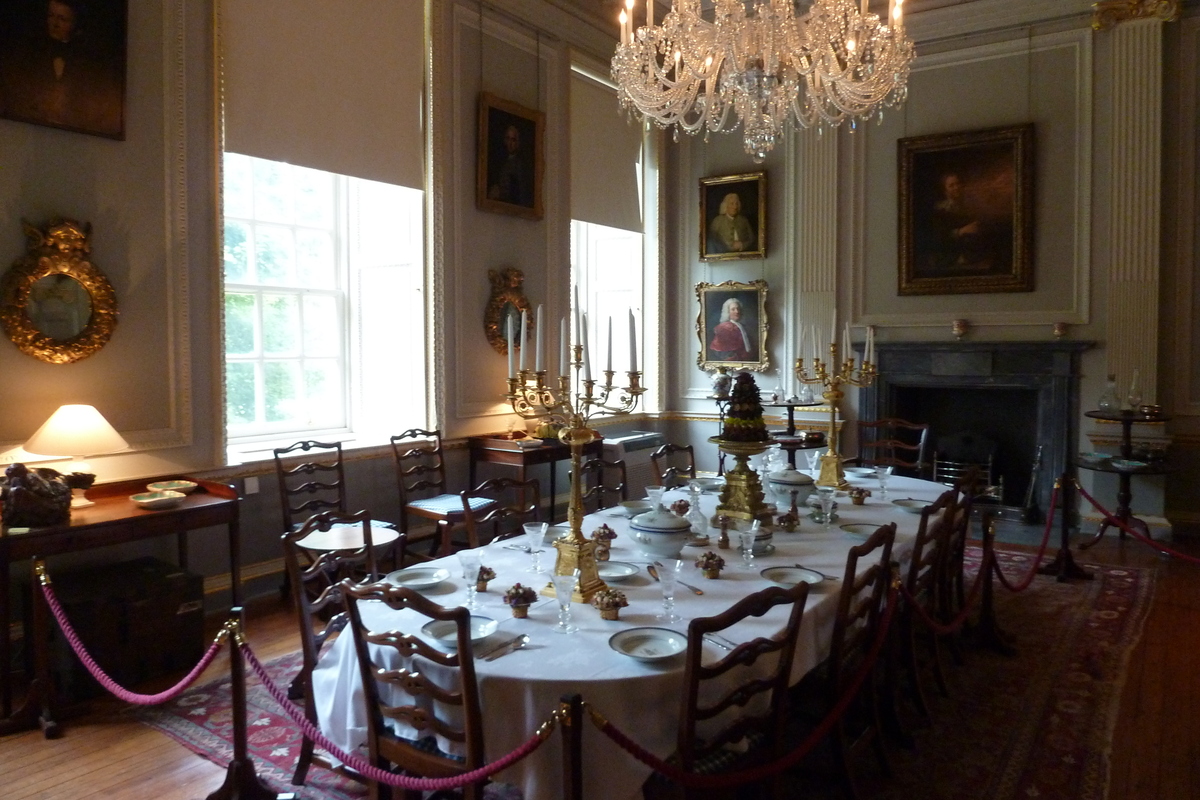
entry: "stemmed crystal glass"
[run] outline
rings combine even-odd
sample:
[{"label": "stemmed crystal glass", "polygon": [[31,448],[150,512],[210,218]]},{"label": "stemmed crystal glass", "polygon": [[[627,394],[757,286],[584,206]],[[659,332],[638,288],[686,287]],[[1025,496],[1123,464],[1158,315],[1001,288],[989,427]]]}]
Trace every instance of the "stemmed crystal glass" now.
[{"label": "stemmed crystal glass", "polygon": [[675,592],[677,577],[682,561],[678,559],[666,559],[657,563],[660,586],[662,590],[663,604],[662,612],[655,619],[664,623],[669,623],[681,621],[682,617],[674,612]]},{"label": "stemmed crystal glass", "polygon": [[531,566],[526,569],[527,572],[537,573],[541,572],[540,565],[540,552],[544,544],[549,525],[544,522],[526,522],[523,526],[527,546],[532,558]]},{"label": "stemmed crystal glass", "polygon": [[552,575],[552,582],[554,586],[559,607],[559,622],[552,630],[557,633],[572,634],[579,630],[578,626],[572,623],[572,611],[571,607],[572,597],[578,578],[578,572],[568,575]]},{"label": "stemmed crystal glass", "polygon": [[808,462],[809,470],[815,479],[819,470],[820,451],[817,448],[806,452],[806,457]]},{"label": "stemmed crystal glass", "polygon": [[817,492],[823,518],[822,523],[825,530],[829,529],[831,525],[835,493],[835,488],[827,486],[817,487]]},{"label": "stemmed crystal glass", "polygon": [[881,499],[885,499],[888,497],[887,482],[893,471],[893,467],[889,466],[875,466],[876,477],[879,481],[881,490]]},{"label": "stemmed crystal glass", "polygon": [[476,598],[478,576],[480,571],[482,555],[478,550],[462,550],[457,553],[457,557],[462,568],[462,574],[467,586],[467,601],[464,605],[471,610],[475,610],[479,607]]},{"label": "stemmed crystal glass", "polygon": [[657,506],[661,504],[662,496],[666,488],[658,484],[653,486],[647,486],[645,491],[651,503]]},{"label": "stemmed crystal glass", "polygon": [[757,533],[755,529],[751,528],[746,530],[739,530],[738,536],[743,562],[743,569],[747,571],[753,570],[754,552],[753,554],[754,543]]}]

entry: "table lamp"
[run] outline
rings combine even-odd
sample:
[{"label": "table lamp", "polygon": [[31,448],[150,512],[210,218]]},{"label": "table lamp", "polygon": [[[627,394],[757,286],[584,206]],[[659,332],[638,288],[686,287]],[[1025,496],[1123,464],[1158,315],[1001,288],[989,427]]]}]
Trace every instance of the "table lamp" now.
[{"label": "table lamp", "polygon": [[[70,456],[72,460],[66,471],[70,473],[92,474],[90,467],[84,459],[89,456],[113,453],[129,449],[128,443],[92,405],[68,404],[60,407],[33,435],[26,443],[24,447],[29,453],[47,456]],[[84,508],[95,504],[84,497],[84,489],[73,489],[71,508]]]}]

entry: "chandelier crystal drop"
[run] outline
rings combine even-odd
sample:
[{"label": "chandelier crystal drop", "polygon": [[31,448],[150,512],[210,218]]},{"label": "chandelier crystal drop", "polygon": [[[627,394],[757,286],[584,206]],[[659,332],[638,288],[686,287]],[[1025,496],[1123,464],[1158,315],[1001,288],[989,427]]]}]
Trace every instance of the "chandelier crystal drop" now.
[{"label": "chandelier crystal drop", "polygon": [[813,0],[806,13],[797,17],[792,0],[716,0],[709,20],[702,15],[701,0],[676,0],[659,26],[653,23],[653,0],[646,0],[646,24],[635,29],[633,23],[634,0],[627,0],[621,15],[621,39],[611,63],[622,108],[634,108],[645,118],[664,128],[674,126],[688,133],[729,131],[742,124],[745,151],[760,162],[779,140],[789,117],[797,127],[835,126],[846,120],[867,120],[904,100],[914,46],[903,30],[902,0],[889,0],[889,24],[867,10],[867,0]]}]

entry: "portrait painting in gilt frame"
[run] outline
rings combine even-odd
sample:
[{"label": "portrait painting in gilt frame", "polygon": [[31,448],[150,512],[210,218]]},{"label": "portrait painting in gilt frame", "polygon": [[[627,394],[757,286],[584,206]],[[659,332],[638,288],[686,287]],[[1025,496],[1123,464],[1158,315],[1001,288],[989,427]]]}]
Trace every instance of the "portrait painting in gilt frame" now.
[{"label": "portrait painting in gilt frame", "polygon": [[906,138],[898,140],[899,212],[899,295],[928,295],[1033,291],[1034,125],[1024,125],[986,130]]},{"label": "portrait painting in gilt frame", "polygon": [[0,3],[0,117],[120,140],[125,138],[124,104],[126,76],[127,0],[8,0]]},{"label": "portrait painting in gilt frame", "polygon": [[766,256],[766,191],[765,172],[700,179],[700,258],[706,261],[760,259]]},{"label": "portrait painting in gilt frame", "polygon": [[479,104],[477,186],[477,206],[482,210],[540,220],[543,214],[544,114],[487,93],[481,93]]},{"label": "portrait painting in gilt frame", "polygon": [[696,291],[700,307],[696,327],[701,346],[697,362],[703,370],[715,370],[718,366],[764,372],[769,366],[769,357],[767,349],[768,320],[766,305],[767,281],[759,279],[748,283],[729,281],[718,284],[697,283]]}]

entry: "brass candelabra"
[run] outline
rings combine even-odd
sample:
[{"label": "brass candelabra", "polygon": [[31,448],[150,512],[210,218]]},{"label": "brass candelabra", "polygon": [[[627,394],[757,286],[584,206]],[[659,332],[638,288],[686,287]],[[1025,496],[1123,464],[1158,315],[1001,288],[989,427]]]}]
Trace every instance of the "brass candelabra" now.
[{"label": "brass candelabra", "polygon": [[[632,413],[645,389],[640,385],[641,371],[627,371],[628,386],[613,387],[614,370],[604,370],[604,385],[579,374],[583,366],[583,346],[578,344],[573,347],[575,377],[573,390],[571,375],[559,375],[557,389],[549,384],[546,371],[521,370],[508,379],[507,399],[515,412],[524,419],[553,415],[565,419],[566,425],[559,434],[559,439],[569,446],[571,455],[571,483],[568,513],[568,534],[552,543],[557,551],[554,575],[569,575],[578,570],[579,578],[571,600],[588,603],[595,592],[607,587],[597,574],[595,551],[597,543],[585,537],[582,531],[583,512],[581,471],[583,448],[599,437],[589,424],[596,417]],[[555,593],[552,582],[541,593],[553,597]]]},{"label": "brass candelabra", "polygon": [[806,384],[819,384],[823,386],[822,396],[830,410],[829,446],[827,452],[820,457],[821,469],[815,485],[845,489],[849,487],[844,474],[839,448],[840,438],[837,426],[838,404],[844,397],[843,385],[862,387],[871,386],[877,374],[876,366],[869,360],[872,348],[869,340],[863,361],[858,363],[851,352],[840,363],[838,343],[834,339],[829,346],[829,362],[825,362],[814,356],[811,376],[805,368],[803,358],[796,358],[795,373],[798,380]]}]

